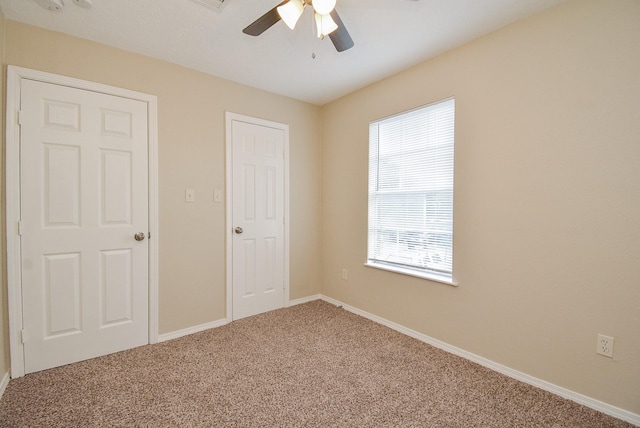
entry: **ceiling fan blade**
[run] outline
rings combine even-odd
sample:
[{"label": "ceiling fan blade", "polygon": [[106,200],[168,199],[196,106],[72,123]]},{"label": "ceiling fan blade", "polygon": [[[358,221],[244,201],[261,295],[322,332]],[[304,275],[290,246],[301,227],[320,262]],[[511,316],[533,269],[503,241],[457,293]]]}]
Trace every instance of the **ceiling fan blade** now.
[{"label": "ceiling fan blade", "polygon": [[247,27],[243,29],[243,33],[254,36],[258,36],[268,29],[276,23],[281,20],[281,18],[277,10],[278,7],[288,2],[290,0],[284,0],[279,4],[272,9],[267,12]]},{"label": "ceiling fan blade", "polygon": [[345,26],[334,7],[330,14],[335,23],[338,25],[338,29],[329,34],[329,36],[335,47],[338,52],[344,51],[354,46],[354,43]]}]

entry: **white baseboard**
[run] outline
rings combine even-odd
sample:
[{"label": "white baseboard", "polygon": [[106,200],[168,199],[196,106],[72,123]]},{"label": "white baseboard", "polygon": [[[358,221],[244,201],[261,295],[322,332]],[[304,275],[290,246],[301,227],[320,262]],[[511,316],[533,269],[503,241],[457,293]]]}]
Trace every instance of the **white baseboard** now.
[{"label": "white baseboard", "polygon": [[6,372],[0,381],[0,399],[1,399],[8,385],[10,379],[10,375],[9,372]]},{"label": "white baseboard", "polygon": [[[182,337],[191,334],[199,332],[213,328],[220,327],[229,323],[229,320],[225,319],[219,320],[172,332],[159,335],[158,338],[158,342],[162,342]],[[320,293],[315,295],[309,296],[289,301],[286,307],[289,307],[305,303],[321,299]]]},{"label": "white baseboard", "polygon": [[219,327],[227,324],[229,320],[225,319],[219,320],[191,327],[177,331],[172,332],[159,335],[157,341],[162,342],[182,337],[188,335],[196,333],[213,328]]},{"label": "white baseboard", "polygon": [[309,296],[293,300],[290,300],[287,305],[287,307],[289,307],[297,305],[306,303],[317,300],[322,299],[322,295],[321,294],[317,294],[315,295]]},{"label": "white baseboard", "polygon": [[337,306],[341,306],[346,310],[426,343],[443,350],[471,361],[510,377],[593,409],[628,422],[636,426],[640,426],[640,415],[631,412],[608,404],[603,402],[515,370],[441,341],[370,313],[348,305],[324,295],[320,295],[320,299]]}]

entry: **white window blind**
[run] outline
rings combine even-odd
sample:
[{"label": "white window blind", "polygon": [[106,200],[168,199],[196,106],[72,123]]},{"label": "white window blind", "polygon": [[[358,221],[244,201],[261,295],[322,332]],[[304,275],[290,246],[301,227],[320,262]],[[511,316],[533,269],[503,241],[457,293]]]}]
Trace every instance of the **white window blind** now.
[{"label": "white window blind", "polygon": [[370,123],[368,242],[368,265],[386,265],[437,277],[452,281],[453,253],[454,129],[455,100],[451,98],[446,100]]}]

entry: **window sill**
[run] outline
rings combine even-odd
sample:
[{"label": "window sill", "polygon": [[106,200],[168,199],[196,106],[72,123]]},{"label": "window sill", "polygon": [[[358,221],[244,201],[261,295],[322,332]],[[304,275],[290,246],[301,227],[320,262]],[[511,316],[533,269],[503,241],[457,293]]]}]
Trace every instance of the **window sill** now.
[{"label": "window sill", "polygon": [[369,262],[367,262],[363,265],[373,268],[415,277],[445,284],[453,286],[458,286],[458,283],[452,279],[446,277],[431,273],[425,273],[410,269],[401,267],[388,265]]}]

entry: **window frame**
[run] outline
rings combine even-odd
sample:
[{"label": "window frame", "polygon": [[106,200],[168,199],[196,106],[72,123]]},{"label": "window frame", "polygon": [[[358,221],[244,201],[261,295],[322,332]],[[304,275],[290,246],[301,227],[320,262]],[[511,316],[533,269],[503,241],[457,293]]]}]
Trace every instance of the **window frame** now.
[{"label": "window frame", "polygon": [[[364,265],[368,267],[419,278],[454,286],[458,285],[454,278],[454,244],[453,240],[454,234],[453,222],[454,218],[455,178],[455,98],[454,96],[427,104],[392,115],[371,121],[369,125],[368,173],[367,214],[367,259]],[[372,252],[372,216],[377,215],[372,212],[372,196],[376,191],[378,195],[384,194],[384,190],[372,190],[372,182],[379,183],[379,162],[372,162],[372,153],[379,161],[380,140],[373,142],[372,126],[381,124],[387,121],[404,117],[408,117],[423,110],[432,109],[440,104],[453,102],[452,110],[451,151],[452,160],[450,164],[451,168],[450,179],[451,179],[450,196],[451,211],[450,222],[450,242],[448,246],[451,256],[451,273],[441,272],[433,268],[421,268],[417,266],[404,265],[400,262],[377,260]],[[437,186],[432,185],[415,191],[423,193],[425,198],[429,192],[438,192]],[[412,189],[399,188],[399,194],[411,193]],[[373,173],[372,168],[377,166],[377,170]],[[404,154],[410,149],[400,152]],[[395,233],[400,233],[400,228]],[[424,147],[425,151],[430,149]]]}]

